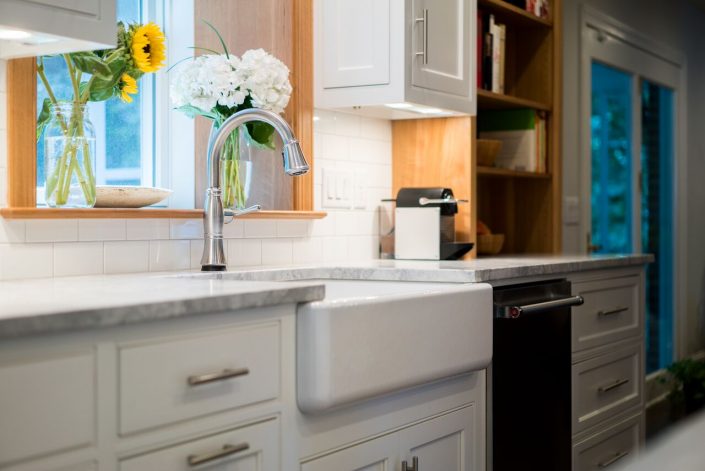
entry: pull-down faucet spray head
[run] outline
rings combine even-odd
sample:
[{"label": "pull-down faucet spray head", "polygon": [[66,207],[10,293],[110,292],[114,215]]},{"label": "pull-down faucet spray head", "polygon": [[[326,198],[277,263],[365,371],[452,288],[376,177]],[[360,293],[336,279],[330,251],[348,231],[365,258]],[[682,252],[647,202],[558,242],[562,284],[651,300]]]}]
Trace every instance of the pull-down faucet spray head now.
[{"label": "pull-down faucet spray head", "polygon": [[[224,208],[223,210],[220,168],[223,149],[228,136],[239,127],[251,121],[261,121],[271,125],[279,135],[283,141],[282,153],[284,170],[287,175],[294,176],[306,174],[309,170],[309,166],[304,156],[299,144],[290,127],[283,118],[272,112],[255,108],[238,111],[225,121],[218,130],[212,133],[209,139],[207,156],[208,176],[208,186],[204,206],[204,250],[201,262],[202,271],[223,271],[227,268],[223,244]],[[259,210],[258,205],[251,210]]]}]

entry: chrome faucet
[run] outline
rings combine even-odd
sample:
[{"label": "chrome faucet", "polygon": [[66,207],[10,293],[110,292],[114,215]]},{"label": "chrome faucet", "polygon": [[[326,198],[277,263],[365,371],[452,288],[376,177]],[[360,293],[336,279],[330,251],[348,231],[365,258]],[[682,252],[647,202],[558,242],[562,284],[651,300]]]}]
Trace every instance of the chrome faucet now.
[{"label": "chrome faucet", "polygon": [[309,171],[309,167],[298,142],[287,122],[278,115],[272,112],[256,108],[252,108],[237,112],[226,120],[217,131],[210,133],[207,155],[208,181],[204,206],[204,251],[201,261],[202,271],[226,271],[226,260],[223,241],[223,227],[225,223],[225,216],[238,216],[260,210],[260,205],[256,205],[240,210],[224,210],[222,199],[221,176],[220,170],[223,148],[230,133],[234,132],[241,126],[251,121],[260,121],[271,125],[280,136],[283,142],[282,153],[284,170],[287,175],[296,176],[305,174]]}]

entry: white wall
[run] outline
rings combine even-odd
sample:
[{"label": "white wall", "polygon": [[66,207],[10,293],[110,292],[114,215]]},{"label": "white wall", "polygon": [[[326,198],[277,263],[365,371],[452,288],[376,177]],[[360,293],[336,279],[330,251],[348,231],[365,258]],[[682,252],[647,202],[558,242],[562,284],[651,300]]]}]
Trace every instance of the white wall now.
[{"label": "white wall", "polygon": [[[365,118],[317,110],[314,126],[315,159],[315,209],[329,211],[328,217],[321,220],[239,220],[225,226],[228,261],[232,267],[361,260],[377,258],[378,245],[376,208],[378,200],[391,196],[391,125],[389,121]],[[0,218],[0,280],[41,277],[134,272],[179,270],[198,268],[202,246],[202,223],[200,219],[110,219],[8,220]],[[321,207],[321,169],[325,166],[365,169],[370,177],[367,186],[367,208],[363,210],[331,210]],[[0,207],[6,206],[6,128],[5,63],[0,60]]]},{"label": "white wall", "polygon": [[[705,347],[705,183],[705,121],[702,116],[705,103],[705,14],[684,0],[564,0],[564,78],[564,98],[563,102],[564,122],[563,148],[564,162],[564,196],[580,196],[581,175],[579,169],[579,107],[580,11],[584,5],[610,16],[662,44],[683,53],[686,59],[687,103],[687,152],[676,157],[686,160],[687,199],[681,203],[687,206],[687,235],[685,283],[687,295],[684,312],[679,313],[685,320],[685,352],[689,353]],[[564,225],[563,236],[564,250],[569,253],[579,253],[585,250],[585,230],[575,225]]]}]

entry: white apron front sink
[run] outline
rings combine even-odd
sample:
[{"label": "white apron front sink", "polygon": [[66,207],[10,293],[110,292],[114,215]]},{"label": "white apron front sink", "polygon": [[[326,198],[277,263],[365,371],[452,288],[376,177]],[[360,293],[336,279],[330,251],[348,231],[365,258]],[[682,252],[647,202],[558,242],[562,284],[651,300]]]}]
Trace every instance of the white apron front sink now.
[{"label": "white apron front sink", "polygon": [[299,409],[306,413],[316,413],[471,371],[483,369],[490,364],[492,353],[492,287],[486,283],[454,284],[342,280],[315,280],[326,284],[325,300],[299,305],[297,312],[297,391]]}]

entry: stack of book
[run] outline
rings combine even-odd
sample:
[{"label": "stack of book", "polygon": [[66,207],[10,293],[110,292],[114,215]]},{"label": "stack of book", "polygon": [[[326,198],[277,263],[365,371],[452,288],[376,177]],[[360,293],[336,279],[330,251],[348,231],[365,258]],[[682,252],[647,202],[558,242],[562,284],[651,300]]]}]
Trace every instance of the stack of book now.
[{"label": "stack of book", "polygon": [[547,153],[547,134],[545,113],[532,109],[515,109],[513,110],[485,110],[478,118],[479,137],[483,139],[494,139],[502,142],[502,147],[495,161],[495,166],[512,170],[539,173],[547,173],[546,159]]},{"label": "stack of book", "polygon": [[478,53],[477,75],[477,87],[497,93],[505,93],[505,59],[506,25],[497,23],[493,14],[486,14],[478,9],[477,34],[477,50],[482,53]]},{"label": "stack of book", "polygon": [[548,18],[549,14],[549,0],[504,0],[509,3],[528,12],[533,14],[538,17],[543,18]]}]

